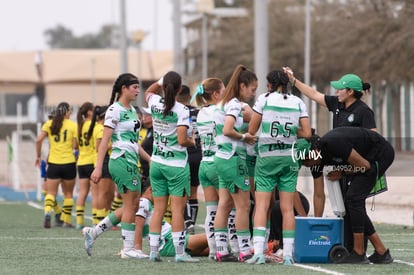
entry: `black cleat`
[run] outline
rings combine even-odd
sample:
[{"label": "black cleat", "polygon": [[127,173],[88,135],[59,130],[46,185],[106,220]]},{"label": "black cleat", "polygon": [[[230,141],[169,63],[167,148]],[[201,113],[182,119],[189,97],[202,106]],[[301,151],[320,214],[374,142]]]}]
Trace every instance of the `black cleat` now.
[{"label": "black cleat", "polygon": [[55,214],[55,221],[54,226],[57,227],[62,227],[63,225],[63,221],[61,221],[61,213],[57,214]]},{"label": "black cleat", "polygon": [[369,255],[368,259],[371,263],[378,264],[389,264],[393,262],[393,258],[390,254],[390,252],[388,248],[385,253],[382,255],[378,254],[375,250],[374,252],[370,257]]},{"label": "black cleat", "polygon": [[216,253],[216,261],[219,262],[237,262],[239,261],[238,257],[235,257],[232,253],[226,254],[224,254]]},{"label": "black cleat", "polygon": [[51,217],[49,213],[47,213],[46,215],[45,213],[44,220],[44,228],[51,228]]},{"label": "black cleat", "polygon": [[369,264],[370,262],[366,256],[366,254],[360,255],[358,254],[353,250],[349,255],[336,262],[338,264]]}]

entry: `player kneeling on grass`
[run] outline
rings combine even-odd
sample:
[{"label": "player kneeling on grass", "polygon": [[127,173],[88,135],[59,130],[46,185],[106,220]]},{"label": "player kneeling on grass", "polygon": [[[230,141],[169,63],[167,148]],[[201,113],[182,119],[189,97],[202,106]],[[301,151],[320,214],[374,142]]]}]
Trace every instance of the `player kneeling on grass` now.
[{"label": "player kneeling on grass", "polygon": [[[136,214],[135,225],[136,223],[135,240],[135,249],[138,251],[142,251],[142,240],[148,238],[149,230],[149,226],[153,212],[153,202],[152,189],[148,181],[143,183],[142,191],[143,191],[140,201],[140,207]],[[186,235],[184,248],[187,253],[193,256],[208,256],[209,252],[207,238],[205,234],[197,234],[193,235]],[[171,225],[163,220],[162,226],[159,250],[160,256],[171,257],[175,256],[175,262],[182,262],[181,257],[177,257],[173,242]],[[142,253],[142,258],[148,258],[148,255]]]},{"label": "player kneeling on grass", "polygon": [[[338,263],[349,264],[365,264],[370,262],[376,264],[388,264],[394,261],[388,249],[386,249],[375,229],[366,211],[365,205],[365,201],[378,179],[382,177],[394,160],[394,150],[390,143],[385,140],[381,135],[374,131],[358,127],[339,127],[330,131],[322,137],[315,136],[311,138],[312,148],[313,152],[309,153],[310,158],[302,162],[305,166],[320,165],[321,170],[324,165],[334,165],[334,170],[327,175],[330,180],[338,180],[345,176],[349,179],[348,188],[345,194],[344,203],[348,214],[350,218],[354,241],[353,249],[349,255],[338,261]],[[364,235],[368,237],[375,250],[373,254],[367,258],[364,243]]]}]

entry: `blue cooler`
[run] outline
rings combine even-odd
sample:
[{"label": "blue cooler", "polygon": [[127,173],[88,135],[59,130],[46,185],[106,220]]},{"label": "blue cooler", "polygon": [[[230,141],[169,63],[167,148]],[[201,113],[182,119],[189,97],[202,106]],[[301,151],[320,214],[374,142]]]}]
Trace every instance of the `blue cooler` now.
[{"label": "blue cooler", "polygon": [[335,258],[342,257],[346,250],[343,246],[343,219],[337,217],[329,218],[307,217],[295,217],[296,225],[294,255],[295,261],[299,263],[325,263],[334,262]]}]

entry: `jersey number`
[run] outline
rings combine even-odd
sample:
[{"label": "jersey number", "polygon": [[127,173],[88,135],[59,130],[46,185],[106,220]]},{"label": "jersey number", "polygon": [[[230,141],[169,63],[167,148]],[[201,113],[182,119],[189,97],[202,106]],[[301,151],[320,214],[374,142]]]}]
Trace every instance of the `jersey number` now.
[{"label": "jersey number", "polygon": [[88,134],[86,131],[83,135],[83,139],[82,136],[79,136],[79,146],[89,146],[89,143],[90,145],[88,138],[87,139],[88,135]]},{"label": "jersey number", "polygon": [[283,135],[283,137],[287,138],[291,136],[292,127],[293,123],[289,122],[286,122],[283,127],[283,128],[281,128],[281,125],[279,121],[273,121],[271,124],[270,131],[270,135],[273,137],[278,137],[279,133],[280,130],[282,129]]},{"label": "jersey number", "polygon": [[[60,133],[56,135],[55,136],[54,138],[55,142],[57,142],[61,141],[61,137]],[[64,130],[63,133],[63,142],[66,142],[67,138],[67,130]]]},{"label": "jersey number", "polygon": [[211,148],[210,147],[212,144],[214,140],[213,137],[213,133],[209,133],[205,136],[203,136],[202,141],[201,141],[203,145],[207,148]]},{"label": "jersey number", "polygon": [[157,145],[161,143],[165,145],[163,146],[167,146],[168,142],[168,138],[162,135],[162,133],[160,134],[156,132],[154,132],[154,138]]}]

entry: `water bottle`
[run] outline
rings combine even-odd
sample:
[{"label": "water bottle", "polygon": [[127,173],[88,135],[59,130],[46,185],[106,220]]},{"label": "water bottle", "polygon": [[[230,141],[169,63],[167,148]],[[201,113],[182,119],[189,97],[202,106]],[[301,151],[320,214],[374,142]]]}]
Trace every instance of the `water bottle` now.
[{"label": "water bottle", "polygon": [[78,158],[79,154],[79,150],[75,149],[74,148],[73,153],[74,154],[76,161]]},{"label": "water bottle", "polygon": [[41,160],[40,167],[41,178],[46,178],[46,162],[45,160]]}]

